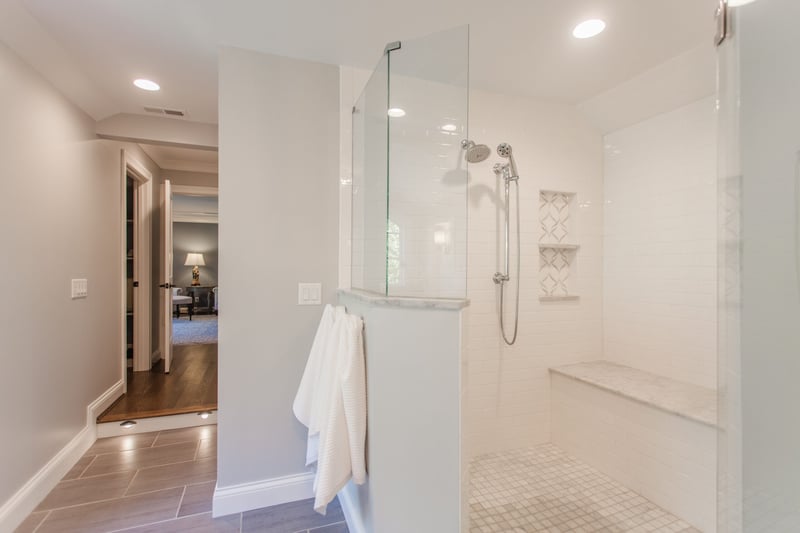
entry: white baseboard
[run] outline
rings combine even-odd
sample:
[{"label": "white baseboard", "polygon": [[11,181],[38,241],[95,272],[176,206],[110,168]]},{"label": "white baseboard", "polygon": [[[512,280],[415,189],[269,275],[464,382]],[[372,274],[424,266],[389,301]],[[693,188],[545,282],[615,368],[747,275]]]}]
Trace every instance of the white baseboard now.
[{"label": "white baseboard", "polygon": [[370,533],[364,521],[363,516],[353,495],[353,491],[357,489],[351,480],[338,494],[338,498],[350,533]]},{"label": "white baseboard", "polygon": [[119,422],[113,422],[101,423],[97,425],[97,438],[103,438],[134,434],[208,425],[213,425],[217,423],[217,414],[214,410],[205,420],[195,413],[162,416],[156,417],[136,419],[136,425],[130,428],[122,428]]},{"label": "white baseboard", "polygon": [[97,417],[107,409],[124,393],[125,385],[123,380],[119,380],[87,407],[87,426],[94,427],[96,424]]},{"label": "white baseboard", "polygon": [[14,531],[38,505],[94,443],[96,439],[96,417],[120,396],[124,388],[124,382],[120,380],[107,390],[87,407],[87,419],[86,424],[72,440],[60,450],[30,479],[8,500],[0,508],[0,531]]},{"label": "white baseboard", "polygon": [[212,516],[217,517],[280,504],[312,498],[314,477],[313,472],[294,475],[227,487],[216,487],[213,500]]}]

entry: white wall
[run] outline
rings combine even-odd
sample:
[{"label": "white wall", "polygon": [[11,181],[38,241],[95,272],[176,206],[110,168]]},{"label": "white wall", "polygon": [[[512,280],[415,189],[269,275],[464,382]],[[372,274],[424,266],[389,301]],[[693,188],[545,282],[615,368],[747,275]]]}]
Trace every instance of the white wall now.
[{"label": "white wall", "polygon": [[676,379],[712,388],[716,388],[716,201],[716,119],[714,98],[707,98],[605,136],[604,303],[604,358],[612,361]]},{"label": "white wall", "polygon": [[704,43],[646,71],[625,82],[578,105],[578,110],[585,115],[604,133],[613,132],[633,125],[663,113],[669,112],[711,95],[715,94],[717,84],[716,71],[717,50],[709,39]]},{"label": "white wall", "polygon": [[[0,247],[3,251],[0,261],[0,276],[5,280],[0,317],[0,336],[3,340],[2,361],[5,369],[0,378],[0,400],[7,408],[0,452],[5,459],[0,484],[0,504],[8,499],[86,426],[86,407],[122,378],[121,330],[122,262],[121,164],[119,143],[95,139],[94,121],[69,102],[4,45],[0,44],[0,157],[5,188],[0,201]],[[70,300],[70,279],[88,278],[89,297],[85,299]],[[126,146],[143,164],[152,165],[134,146]],[[156,176],[159,169],[149,166]]]},{"label": "white wall", "polygon": [[339,78],[338,67],[227,48],[220,51],[220,155],[219,198],[220,284],[225,290],[225,310],[220,316],[219,355],[219,449],[218,489],[305,472],[305,428],[294,418],[291,407],[322,310],[320,306],[297,306],[297,282],[322,282],[324,303],[334,301],[337,282],[337,198],[339,103]]},{"label": "white wall", "polygon": [[[469,167],[468,297],[471,301],[467,345],[469,371],[467,418],[471,451],[476,454],[528,446],[550,441],[550,397],[548,367],[602,358],[602,138],[572,107],[477,91],[470,91],[470,135],[476,143],[487,143],[494,153],[486,162]],[[573,281],[579,301],[541,302],[539,298],[539,189],[559,190],[578,193],[574,241],[581,245]],[[513,347],[506,346],[500,338],[498,320],[498,293],[491,276],[503,267],[502,185],[492,171],[492,164],[501,160],[493,151],[501,141],[512,145],[520,176],[521,247],[522,253],[519,339]],[[506,316],[514,316],[511,301]]]}]

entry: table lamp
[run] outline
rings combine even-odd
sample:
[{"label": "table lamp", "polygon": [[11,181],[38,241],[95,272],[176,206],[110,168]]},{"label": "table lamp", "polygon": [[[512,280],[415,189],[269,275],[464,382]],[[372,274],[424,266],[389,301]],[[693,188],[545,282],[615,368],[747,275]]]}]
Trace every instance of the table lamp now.
[{"label": "table lamp", "polygon": [[192,266],[192,286],[196,286],[200,285],[199,274],[199,266],[205,266],[204,258],[202,253],[188,253],[185,262],[185,266]]}]

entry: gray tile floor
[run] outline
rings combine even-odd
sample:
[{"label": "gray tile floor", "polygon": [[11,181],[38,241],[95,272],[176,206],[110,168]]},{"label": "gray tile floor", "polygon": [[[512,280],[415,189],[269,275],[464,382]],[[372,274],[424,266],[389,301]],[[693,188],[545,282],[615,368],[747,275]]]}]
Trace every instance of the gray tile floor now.
[{"label": "gray tile floor", "polygon": [[551,443],[531,448],[481,456],[475,459],[471,466],[470,521],[471,533],[518,533],[541,532],[559,533],[574,532],[672,532],[701,533],[689,525],[638,494],[628,489],[590,466],[571,457]]},{"label": "gray tile floor", "polygon": [[313,511],[312,499],[247,512],[215,519],[211,517],[211,503],[216,480],[216,425],[191,428],[118,437],[98,440],[16,531],[20,533],[102,533],[120,531],[131,533],[157,532],[246,533],[348,533],[338,501],[332,502],[324,518]]}]

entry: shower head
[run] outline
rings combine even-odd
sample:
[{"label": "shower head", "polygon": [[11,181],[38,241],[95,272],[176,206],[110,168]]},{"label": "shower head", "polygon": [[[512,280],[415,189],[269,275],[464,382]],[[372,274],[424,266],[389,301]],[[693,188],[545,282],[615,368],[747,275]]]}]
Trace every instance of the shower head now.
[{"label": "shower head", "polygon": [[497,152],[499,156],[505,158],[509,159],[510,178],[518,178],[518,174],[515,162],[512,151],[511,145],[507,143],[501,143],[497,148]]},{"label": "shower head", "polygon": [[465,159],[470,163],[477,163],[485,161],[491,154],[491,150],[487,145],[477,144],[470,140],[462,140],[461,145],[464,150],[466,150]]}]

